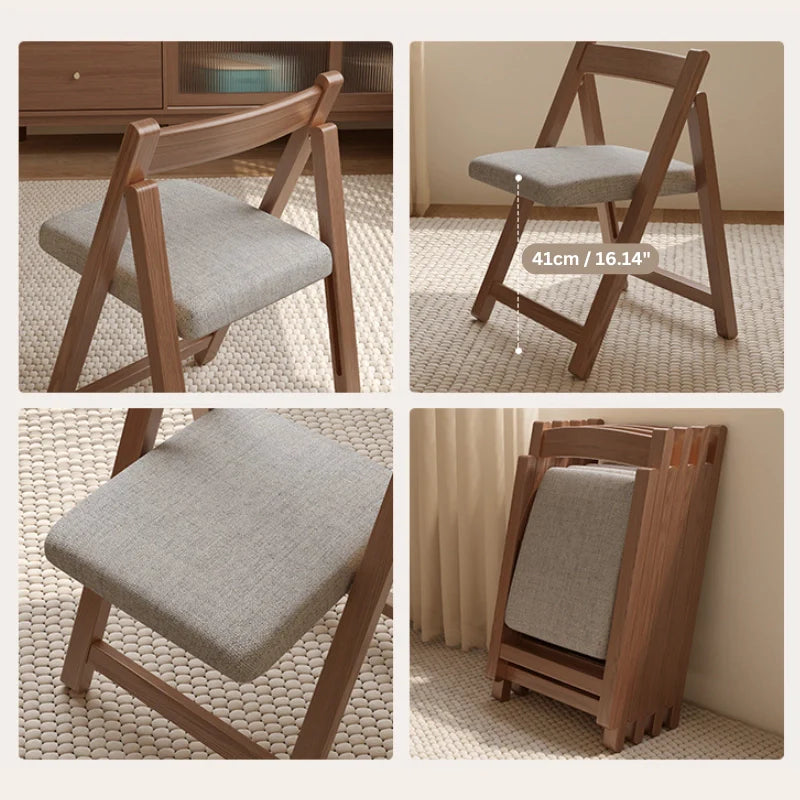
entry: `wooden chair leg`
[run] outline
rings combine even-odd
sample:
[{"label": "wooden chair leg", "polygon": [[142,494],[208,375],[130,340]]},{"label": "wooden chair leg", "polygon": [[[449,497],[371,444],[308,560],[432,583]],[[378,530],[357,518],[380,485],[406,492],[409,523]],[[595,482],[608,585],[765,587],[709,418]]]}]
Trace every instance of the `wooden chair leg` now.
[{"label": "wooden chair leg", "polygon": [[631,737],[632,744],[639,744],[643,741],[645,730],[646,720],[635,720]]},{"label": "wooden chair leg", "polygon": [[[95,670],[88,662],[90,648],[94,642],[102,638],[110,610],[110,604],[100,596],[84,586],[69,643],[62,671],[62,681],[74,691],[85,692],[89,687]],[[154,446],[162,410],[157,408],[129,409],[126,418],[112,471],[112,477],[125,469]]]},{"label": "wooden chair leg", "polygon": [[679,725],[680,721],[681,707],[680,703],[677,703],[669,708],[663,725],[669,729],[674,729]]},{"label": "wooden chair leg", "polygon": [[716,329],[721,338],[735,339],[738,333],[727,248],[722,215],[721,200],[706,95],[702,93],[697,95],[688,120],[694,163],[701,222],[702,226],[711,293],[713,298]]},{"label": "wooden chair leg", "polygon": [[517,210],[517,200],[515,197],[486,273],[471,311],[472,315],[477,319],[483,322],[488,321],[496,301],[492,294],[492,288],[495,283],[503,283],[511,264],[518,242],[518,229],[521,234],[529,218],[533,203],[525,198],[520,198]]},{"label": "wooden chair leg", "polygon": [[61,675],[62,682],[75,692],[85,692],[90,686],[95,669],[89,662],[89,652],[93,643],[102,638],[110,611],[110,604],[88,588],[83,588],[78,610],[73,627]]},{"label": "wooden chair leg", "polygon": [[603,732],[602,741],[604,746],[614,752],[621,752],[624,746],[625,736],[625,732],[624,728],[618,728],[616,729],[604,729]]},{"label": "wooden chair leg", "polygon": [[626,275],[603,275],[585,323],[581,339],[577,345],[568,368],[573,375],[584,380],[588,378],[598,354],[618,301],[626,282]]},{"label": "wooden chair leg", "polygon": [[664,709],[662,708],[655,712],[649,724],[647,732],[650,736],[655,737],[661,734],[663,725],[664,713]]},{"label": "wooden chair leg", "polygon": [[48,392],[72,392],[76,390],[102,310],[111,280],[104,266],[100,271],[105,281],[100,282],[89,274],[82,276],[79,285],[59,350],[48,388]]},{"label": "wooden chair leg", "polygon": [[154,392],[184,392],[185,388],[175,310],[170,279],[159,194],[157,184],[150,179],[128,187],[125,192],[145,335],[151,370]]},{"label": "wooden chair leg", "polygon": [[[616,243],[619,233],[618,217],[615,202],[606,202],[597,205],[599,223],[601,228],[602,238],[603,242],[611,244]],[[626,274],[623,286],[623,291],[627,290],[629,281]]]},{"label": "wooden chair leg", "polygon": [[195,355],[195,361],[196,365],[201,366],[208,364],[217,354],[230,326],[224,326],[213,333],[211,337],[211,341],[205,349]]},{"label": "wooden chair leg", "polygon": [[493,681],[492,692],[492,696],[497,700],[504,703],[510,699],[511,687],[511,682],[507,680],[502,679]]},{"label": "wooden chair leg", "polygon": [[335,388],[336,392],[360,392],[360,384],[356,334],[353,305],[341,170],[337,127],[330,122],[312,129],[311,135],[316,193],[320,231],[320,239],[330,248],[333,264],[332,273],[325,281],[325,287]]},{"label": "wooden chair leg", "polygon": [[125,133],[96,229],[49,384],[48,392],[71,392],[76,390],[88,352],[113,276],[128,229],[126,217],[122,204],[122,194],[126,186],[143,178],[157,146],[160,130],[158,123],[151,119],[130,124]]},{"label": "wooden chair leg", "polygon": [[392,486],[390,482],[363,557],[349,592],[347,601],[292,754],[292,759],[311,759],[327,757],[375,628],[387,598],[392,579],[392,521],[393,513]]},{"label": "wooden chair leg", "polygon": [[311,139],[314,162],[314,171],[321,240],[330,248],[333,262],[332,273],[325,281],[325,289],[334,383],[336,392],[359,392],[360,386],[356,334],[349,263],[349,257],[337,127],[329,123],[312,129]]}]

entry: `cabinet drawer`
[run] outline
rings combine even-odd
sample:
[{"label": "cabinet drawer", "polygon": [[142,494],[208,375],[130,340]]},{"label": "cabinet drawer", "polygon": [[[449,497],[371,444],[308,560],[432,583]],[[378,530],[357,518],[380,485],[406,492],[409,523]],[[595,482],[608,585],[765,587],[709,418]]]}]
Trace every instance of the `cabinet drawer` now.
[{"label": "cabinet drawer", "polygon": [[19,95],[20,111],[126,109],[158,109],[162,107],[162,59],[160,42],[115,42],[111,43],[71,42],[22,42],[19,51]]}]

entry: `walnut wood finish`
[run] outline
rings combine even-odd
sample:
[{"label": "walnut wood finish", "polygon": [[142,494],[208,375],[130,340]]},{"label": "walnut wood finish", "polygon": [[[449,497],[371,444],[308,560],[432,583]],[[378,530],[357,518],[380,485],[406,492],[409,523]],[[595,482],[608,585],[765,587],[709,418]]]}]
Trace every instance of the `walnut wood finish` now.
[{"label": "walnut wood finish", "polygon": [[275,758],[268,750],[260,746],[172,687],[104,641],[98,640],[92,643],[89,654],[89,662],[98,671],[162,715],[227,759],[242,759]]},{"label": "walnut wood finish", "polygon": [[22,112],[47,111],[51,112],[81,109],[111,110],[158,107],[162,106],[162,74],[161,47],[158,42],[22,42],[19,51],[19,107]]},{"label": "walnut wood finish", "polygon": [[330,749],[376,625],[383,610],[392,581],[393,545],[393,486],[390,482],[361,562],[349,591],[347,601],[292,754],[292,759],[324,758]]},{"label": "walnut wood finish", "polygon": [[[595,79],[593,74],[589,73],[584,75],[578,90],[578,97],[586,144],[591,145],[605,145],[605,137]],[[606,202],[597,205],[599,223],[601,228],[603,241],[609,243],[616,243],[619,233],[615,202]]]},{"label": "walnut wood finish", "polygon": [[128,231],[128,220],[122,204],[125,188],[144,179],[157,146],[160,128],[151,119],[129,124],[123,140],[115,169],[111,177],[82,275],[48,388],[49,392],[70,392],[76,389],[104,302],[109,290],[120,253]]},{"label": "walnut wood finish", "polygon": [[[89,688],[95,669],[90,662],[89,655],[92,644],[102,637],[110,610],[110,604],[92,590],[84,587],[70,638],[61,676],[64,683],[74,691],[83,692]],[[163,409],[131,409],[127,415],[112,472],[112,478],[153,448]]]},{"label": "walnut wood finish", "polygon": [[585,73],[605,75],[652,83],[674,88],[679,82],[685,59],[674,54],[655,51],[643,50],[620,46],[603,45],[592,42],[587,44],[581,62],[581,67]]},{"label": "walnut wood finish", "polygon": [[[311,153],[310,132],[313,127],[322,123],[326,120],[340,94],[344,78],[337,72],[328,72],[317,77],[315,85],[320,91],[311,119],[310,124],[294,131],[288,141],[260,205],[261,210],[280,218],[284,210]],[[225,337],[229,326],[216,331],[208,349],[196,357],[195,362],[201,366],[211,361],[217,353]]]},{"label": "walnut wood finish", "polygon": [[321,92],[308,125],[294,132],[286,146],[260,206],[262,210],[275,216],[280,217],[311,153],[310,133],[312,128],[326,122],[343,86],[344,80],[339,72],[329,72],[318,76],[315,85],[320,88]]},{"label": "walnut wood finish", "polygon": [[[78,389],[80,393],[95,392],[116,392],[135,384],[151,375],[150,357],[145,357]],[[196,339],[186,340],[181,340],[179,344],[180,359],[183,361],[195,355],[199,356],[212,347],[214,339],[220,332]],[[211,359],[206,359],[205,364]]]},{"label": "walnut wood finish", "polygon": [[[492,696],[508,701],[513,682],[593,714],[603,730],[603,743],[618,752],[628,738],[635,744],[678,723],[727,431],[723,426],[687,428],[605,425],[599,420],[569,422],[535,422],[533,429],[530,454],[519,459],[500,576],[487,672],[494,682]],[[618,579],[606,658],[601,661],[542,642],[509,629],[504,623],[507,600],[518,551],[539,483],[547,468],[600,461],[630,465],[636,468],[632,502]]]},{"label": "walnut wood finish", "polygon": [[325,288],[335,388],[337,392],[360,392],[360,383],[355,323],[353,307],[346,225],[337,128],[330,122],[312,128],[311,143],[313,156],[320,238],[330,248],[332,259],[332,274],[325,279]]},{"label": "walnut wood finish", "polygon": [[[348,593],[348,598],[291,757],[308,760],[325,758],[330,749],[378,620],[385,609],[392,578],[393,546],[393,485],[390,481],[363,555]],[[76,692],[85,692],[90,686],[93,674],[97,670],[227,759],[273,758],[269,750],[252,741],[105,642],[103,636],[111,605],[99,595],[84,586],[62,673],[62,681]],[[154,447],[162,409],[130,409],[127,414],[113,473],[117,474]],[[208,409],[193,409],[194,420],[212,412]]]},{"label": "walnut wood finish", "polygon": [[195,362],[198,366],[202,366],[210,362],[216,356],[227,333],[229,326],[225,326],[216,331],[211,335],[207,346],[202,350],[195,354]]},{"label": "walnut wood finish", "polygon": [[304,91],[253,110],[241,111],[210,119],[187,122],[165,128],[161,132],[158,149],[151,166],[151,174],[178,169],[228,156],[257,147],[291,133],[307,125],[318,104],[322,90],[316,85]]},{"label": "walnut wood finish", "polygon": [[[556,147],[574,100],[578,97],[587,146],[605,144],[605,140],[594,74],[624,78],[667,86],[673,90],[621,227],[618,223],[614,202],[598,204],[598,214],[603,242],[640,243],[684,126],[689,123],[703,232],[706,245],[710,288],[661,269],[639,277],[691,300],[714,309],[719,336],[735,339],[737,329],[706,96],[697,92],[710,56],[706,51],[690,50],[685,57],[631,48],[583,42],[575,44],[535,147]],[[568,370],[577,377],[585,380],[591,372],[622,291],[627,287],[627,275],[604,275],[583,325],[519,297],[519,312],[577,343]],[[517,207],[518,203],[520,232],[531,215],[532,202],[515,199],[472,310],[473,316],[486,323],[497,300],[516,309],[517,292],[503,284],[517,246]]]},{"label": "walnut wood finish", "polygon": [[[515,198],[508,215],[485,276],[483,280],[471,312],[474,317],[482,322],[488,321],[496,302],[501,296],[501,287],[512,293],[515,299],[518,294],[503,284],[517,247],[518,240],[527,222],[533,203],[525,198]],[[507,292],[503,296],[509,298]]]},{"label": "walnut wood finish", "polygon": [[711,290],[710,295],[714,311],[717,331],[725,339],[735,339],[738,331],[723,222],[721,212],[721,203],[716,164],[710,124],[707,95],[699,92],[688,117],[688,125],[693,156],[701,221],[703,229]]},{"label": "walnut wood finish", "polygon": [[335,125],[325,122],[342,88],[343,78],[338,72],[321,73],[311,88],[259,108],[212,119],[189,122],[162,130],[154,120],[144,120],[128,126],[109,186],[49,386],[50,392],[75,392],[126,235],[130,229],[148,356],[147,361],[138,361],[84,388],[89,391],[115,391],[152,374],[154,391],[185,391],[181,361],[197,354],[196,364],[206,364],[216,355],[228,328],[191,342],[179,341],[157,183],[145,179],[148,175],[213,160],[260,145],[290,133],[289,142],[260,207],[279,217],[313,148],[320,238],[332,251],[333,273],[325,282],[335,388],[339,391],[360,391],[340,159]]},{"label": "walnut wood finish", "polygon": [[154,391],[159,392],[181,392],[185,391],[174,302],[169,271],[160,200],[157,184],[148,179],[128,187],[125,193],[139,294]]}]

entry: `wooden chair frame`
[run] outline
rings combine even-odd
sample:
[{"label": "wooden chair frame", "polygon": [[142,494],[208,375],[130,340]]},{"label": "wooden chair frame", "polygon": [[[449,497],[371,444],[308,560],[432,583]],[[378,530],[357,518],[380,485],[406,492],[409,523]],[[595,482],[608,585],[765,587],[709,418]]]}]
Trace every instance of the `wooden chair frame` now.
[{"label": "wooden chair frame", "polygon": [[[493,697],[508,701],[512,687],[523,693],[530,689],[592,714],[603,729],[603,743],[614,752],[621,751],[626,738],[638,744],[646,733],[656,737],[664,725],[671,729],[678,724],[726,436],[725,426],[678,428],[604,425],[600,419],[534,423],[529,454],[518,461],[492,629],[487,674],[494,680]],[[591,658],[513,631],[505,625],[506,607],[516,560],[536,492],[547,468],[592,463],[599,460],[636,466],[632,503],[616,591],[606,660]]]},{"label": "wooden chair frame", "polygon": [[320,238],[332,252],[332,273],[324,280],[335,389],[341,392],[360,392],[357,350],[337,126],[326,121],[343,85],[342,74],[334,71],[319,74],[313,87],[256,109],[161,128],[153,118],[131,123],[126,130],[56,361],[48,392],[75,392],[126,235],[130,229],[148,356],[80,389],[87,392],[118,391],[151,375],[155,392],[185,392],[182,361],[192,355],[199,366],[207,363],[216,355],[227,331],[227,326],[199,339],[179,340],[171,288],[158,185],[146,177],[236,154],[291,134],[259,208],[279,218],[311,154],[313,160]]},{"label": "wooden chair frame", "polygon": [[[673,90],[621,228],[614,202],[599,203],[597,210],[604,242],[636,244],[640,242],[683,129],[688,122],[710,286],[706,286],[657,267],[653,272],[635,276],[713,309],[718,335],[729,340],[737,337],[737,326],[706,93],[697,93],[710,56],[707,51],[690,50],[686,56],[580,41],[574,47],[535,147],[556,147],[577,94],[587,146],[605,144],[595,79],[596,74],[618,77],[666,86]],[[519,296],[519,312],[574,342],[576,347],[568,368],[577,378],[588,379],[620,296],[627,285],[627,275],[603,275],[584,324],[580,324],[525,296]],[[522,197],[514,201],[471,312],[479,321],[488,322],[496,301],[517,309],[517,293],[504,283],[518,243],[518,234],[530,218],[533,202]]]},{"label": "wooden chair frame", "polygon": [[[348,598],[291,756],[297,759],[319,759],[327,757],[381,613],[391,616],[393,611],[386,603],[392,579],[393,541],[393,485],[390,481],[361,561],[348,592]],[[110,610],[110,602],[84,586],[62,670],[62,680],[73,691],[83,693],[89,688],[95,670],[100,672],[219,754],[230,759],[275,758],[268,749],[256,743],[103,641],[103,636]],[[112,473],[116,475],[153,448],[163,409],[129,409]],[[196,419],[208,410],[195,410]]]}]

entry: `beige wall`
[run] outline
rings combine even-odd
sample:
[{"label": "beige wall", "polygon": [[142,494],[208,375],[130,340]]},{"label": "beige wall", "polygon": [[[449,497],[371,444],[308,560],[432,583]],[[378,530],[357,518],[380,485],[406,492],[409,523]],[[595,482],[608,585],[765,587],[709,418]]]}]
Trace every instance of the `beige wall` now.
[{"label": "beige wall", "polygon": [[[424,136],[424,147],[417,141],[411,159],[415,206],[424,205],[428,195],[433,204],[508,204],[508,195],[467,177],[468,162],[479,154],[533,146],[573,43],[509,42],[415,43],[412,53],[412,113],[425,112],[411,123],[417,140]],[[639,42],[640,46],[681,53],[692,47],[708,49],[712,56],[702,86],[708,95],[719,170],[723,208],[734,210],[783,210],[783,48],[779,42]],[[668,97],[668,89],[600,76],[598,86],[607,142],[649,150]],[[584,144],[576,102],[562,137],[561,144]],[[661,207],[683,208],[696,206],[693,195],[660,199]],[[676,155],[683,160],[692,161],[685,131]]]},{"label": "beige wall", "polygon": [[539,409],[540,419],[600,417],[609,422],[650,423],[677,425],[727,424],[728,436],[686,688],[686,697],[702,706],[771,731],[783,732],[783,558],[784,538],[783,507],[783,412],[769,409]]}]

